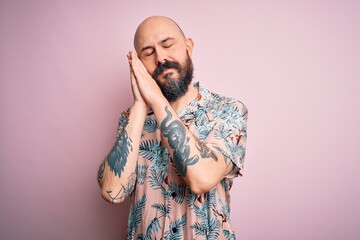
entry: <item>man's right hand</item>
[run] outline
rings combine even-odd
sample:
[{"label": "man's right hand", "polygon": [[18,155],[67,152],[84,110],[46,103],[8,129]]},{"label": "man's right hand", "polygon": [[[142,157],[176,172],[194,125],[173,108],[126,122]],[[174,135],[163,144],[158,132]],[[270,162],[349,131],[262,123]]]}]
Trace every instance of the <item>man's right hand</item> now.
[{"label": "man's right hand", "polygon": [[134,105],[139,105],[137,106],[144,108],[146,111],[148,107],[146,103],[140,93],[136,80],[133,69],[132,68],[130,60],[131,59],[130,52],[127,54],[128,62],[129,62],[130,74],[131,86],[134,99]]}]

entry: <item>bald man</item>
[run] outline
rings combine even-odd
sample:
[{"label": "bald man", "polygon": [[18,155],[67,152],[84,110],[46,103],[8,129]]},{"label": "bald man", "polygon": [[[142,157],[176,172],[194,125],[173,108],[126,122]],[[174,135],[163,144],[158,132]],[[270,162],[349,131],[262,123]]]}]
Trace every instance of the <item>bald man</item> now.
[{"label": "bald man", "polygon": [[134,100],[132,106],[121,114],[118,125],[116,142],[110,152],[105,158],[98,171],[98,178],[103,198],[112,203],[121,203],[130,195],[131,201],[127,239],[236,239],[230,218],[230,197],[229,192],[234,178],[242,175],[245,154],[247,110],[244,104],[237,100],[221,96],[206,89],[199,82],[193,83],[193,64],[191,59],[194,43],[191,38],[187,38],[176,22],[166,17],[154,16],[146,19],[138,26],[134,38],[134,50],[128,53],[131,86]]}]

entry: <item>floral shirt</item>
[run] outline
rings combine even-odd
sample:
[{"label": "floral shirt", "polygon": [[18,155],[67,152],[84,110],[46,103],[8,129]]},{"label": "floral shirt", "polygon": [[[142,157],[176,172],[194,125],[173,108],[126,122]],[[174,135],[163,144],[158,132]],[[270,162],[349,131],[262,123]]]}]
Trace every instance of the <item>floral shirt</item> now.
[{"label": "floral shirt", "polygon": [[[202,141],[211,149],[219,152],[234,163],[234,169],[229,173],[209,192],[202,194],[193,194],[184,180],[179,174],[168,151],[161,141],[161,133],[154,114],[150,112],[146,118],[140,144],[137,170],[136,185],[131,195],[131,207],[129,215],[127,237],[131,239],[235,239],[235,234],[230,219],[230,197],[229,192],[232,186],[233,178],[242,174],[245,153],[247,117],[247,109],[243,103],[228,97],[224,97],[206,90],[198,82],[193,85],[198,88],[198,96],[185,108],[178,114],[184,124],[198,139]],[[129,113],[124,112],[119,121],[118,131],[122,131],[124,120]]]}]

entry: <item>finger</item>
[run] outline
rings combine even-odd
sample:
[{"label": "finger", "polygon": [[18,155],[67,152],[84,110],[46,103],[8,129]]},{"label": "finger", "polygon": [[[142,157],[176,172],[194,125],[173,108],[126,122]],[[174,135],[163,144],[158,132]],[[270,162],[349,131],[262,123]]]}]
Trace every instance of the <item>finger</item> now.
[{"label": "finger", "polygon": [[149,74],[147,70],[143,64],[140,60],[135,52],[132,52],[131,57],[132,61],[131,59],[132,66],[135,72],[135,74],[140,74],[144,76],[148,75]]},{"label": "finger", "polygon": [[129,51],[128,57],[129,61],[128,59],[129,64],[130,76],[131,84],[133,85],[134,83],[137,84],[137,79],[134,72],[130,58],[130,53]]},{"label": "finger", "polygon": [[130,67],[130,78],[132,82],[135,81],[137,85],[137,77],[136,77],[134,72],[131,66]]},{"label": "finger", "polygon": [[140,69],[143,71],[145,70],[147,72],[146,68],[145,67],[141,61],[135,51],[132,55],[132,58],[139,68]]},{"label": "finger", "polygon": [[135,96],[139,94],[139,90],[137,84],[137,80],[135,76],[133,71],[131,69],[130,71],[130,75],[131,85],[133,92]]},{"label": "finger", "polygon": [[129,63],[133,70],[136,71],[138,66],[137,67],[136,60],[134,54],[133,50],[132,52],[131,50],[129,53]]},{"label": "finger", "polygon": [[129,63],[130,77],[134,77],[133,75],[133,73],[134,75],[133,70],[130,60],[127,62]]},{"label": "finger", "polygon": [[132,72],[131,75],[131,85],[133,89],[133,90],[137,92],[137,84],[136,79],[133,74]]},{"label": "finger", "polygon": [[137,78],[142,78],[143,75],[144,77],[144,74],[140,66],[136,57],[133,52],[130,54],[130,58],[131,60],[129,62],[136,77]]}]

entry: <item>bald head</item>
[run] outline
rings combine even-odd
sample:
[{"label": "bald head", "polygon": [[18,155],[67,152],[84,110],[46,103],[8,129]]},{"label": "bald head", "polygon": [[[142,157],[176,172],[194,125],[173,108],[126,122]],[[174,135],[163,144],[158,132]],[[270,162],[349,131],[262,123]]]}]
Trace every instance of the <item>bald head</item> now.
[{"label": "bald head", "polygon": [[144,20],[138,27],[135,33],[134,38],[134,46],[137,52],[138,52],[142,49],[139,47],[145,44],[149,41],[151,41],[156,38],[160,38],[164,36],[185,39],[185,35],[181,29],[175,21],[167,17],[163,16],[153,16]]}]

